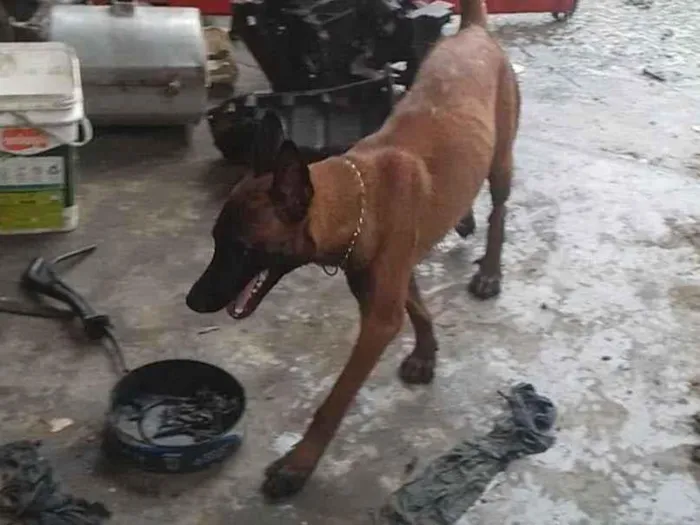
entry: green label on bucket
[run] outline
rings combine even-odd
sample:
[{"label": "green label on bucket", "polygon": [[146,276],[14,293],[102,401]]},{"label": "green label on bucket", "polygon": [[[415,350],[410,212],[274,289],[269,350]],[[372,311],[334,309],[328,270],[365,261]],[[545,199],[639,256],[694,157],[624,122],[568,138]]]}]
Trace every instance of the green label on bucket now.
[{"label": "green label on bucket", "polygon": [[61,229],[64,221],[63,214],[63,188],[36,189],[32,191],[0,192],[0,232],[5,231],[43,229]]},{"label": "green label on bucket", "polygon": [[28,230],[61,230],[65,225],[64,209],[74,204],[74,187],[72,179],[71,147],[61,146],[34,156],[0,155],[0,233]]}]

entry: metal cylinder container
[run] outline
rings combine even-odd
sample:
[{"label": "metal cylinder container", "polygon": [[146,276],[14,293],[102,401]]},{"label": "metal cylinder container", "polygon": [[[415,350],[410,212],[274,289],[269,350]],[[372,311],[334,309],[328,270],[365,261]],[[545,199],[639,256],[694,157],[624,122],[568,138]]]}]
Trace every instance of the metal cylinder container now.
[{"label": "metal cylinder container", "polygon": [[47,30],[49,40],[62,42],[74,47],[79,58],[87,117],[96,125],[127,125],[142,126],[185,125],[197,123],[207,110],[207,51],[199,10],[195,8],[161,7],[144,5],[133,2],[115,1],[108,5],[53,5],[50,11]]}]

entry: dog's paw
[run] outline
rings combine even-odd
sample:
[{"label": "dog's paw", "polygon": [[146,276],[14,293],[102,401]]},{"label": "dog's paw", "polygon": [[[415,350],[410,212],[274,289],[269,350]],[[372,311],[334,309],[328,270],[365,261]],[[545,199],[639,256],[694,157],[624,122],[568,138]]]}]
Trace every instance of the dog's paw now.
[{"label": "dog's paw", "polygon": [[455,228],[455,230],[460,237],[464,239],[474,233],[476,228],[475,220],[473,215],[471,213],[461,219]]},{"label": "dog's paw", "polygon": [[469,282],[468,290],[472,296],[482,300],[490,299],[499,295],[501,291],[501,277],[498,275],[488,275],[479,270],[472,278],[470,284]]},{"label": "dog's paw", "polygon": [[265,472],[265,480],[261,489],[267,500],[273,502],[294,496],[302,490],[314,469],[306,468],[300,468],[292,464],[287,455],[274,462],[268,466]]},{"label": "dog's paw", "polygon": [[412,353],[404,359],[399,368],[399,376],[401,380],[407,384],[417,385],[418,384],[428,384],[433,381],[435,372],[436,361],[435,357],[427,358],[417,356]]}]

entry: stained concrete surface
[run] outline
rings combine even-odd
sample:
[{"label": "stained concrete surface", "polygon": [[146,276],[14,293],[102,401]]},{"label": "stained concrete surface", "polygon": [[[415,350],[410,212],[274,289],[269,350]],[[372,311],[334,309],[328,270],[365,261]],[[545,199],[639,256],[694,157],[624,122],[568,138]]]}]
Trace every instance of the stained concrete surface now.
[{"label": "stained concrete surface", "polygon": [[[459,525],[610,525],[680,525],[700,522],[700,470],[689,461],[690,448],[699,441],[688,420],[699,409],[700,273],[700,5],[694,0],[657,0],[646,10],[621,0],[587,1],[571,22],[557,26],[541,15],[496,17],[493,24],[520,69],[525,110],[517,150],[517,175],[510,208],[503,295],[487,304],[473,301],[464,289],[483,246],[488,199],[484,194],[477,205],[478,233],[465,243],[450,235],[419,268],[420,283],[435,318],[441,351],[435,384],[424,388],[406,388],[396,379],[395,368],[413,343],[407,326],[370,378],[306,491],[285,506],[266,506],[257,492],[263,468],[296,440],[345,361],[356,332],[356,309],[340,277],[330,278],[314,267],[285,278],[250,320],[235,324],[224,315],[198,316],[185,309],[184,293],[211,256],[209,230],[223,195],[236,176],[220,160],[203,127],[187,150],[157,134],[102,136],[84,151],[80,229],[67,235],[0,239],[0,294],[13,293],[16,277],[34,254],[54,254],[96,241],[100,249],[67,276],[99,309],[113,316],[132,366],[167,357],[194,357],[222,365],[245,383],[251,400],[246,419],[247,441],[238,456],[217,471],[193,477],[168,477],[113,473],[98,461],[97,436],[114,376],[102,351],[57,322],[0,316],[0,441],[40,437],[67,486],[80,495],[105,501],[115,513],[114,523],[135,525],[304,524],[343,525],[369,523],[369,514],[405,478],[405,466],[417,457],[419,467],[460,439],[488,430],[502,403],[495,391],[521,379],[532,382],[559,405],[559,441],[548,453],[515,463],[462,519]],[[54,435],[43,421],[58,417],[72,418],[76,424]],[[666,76],[664,83],[641,74],[645,66]],[[244,73],[245,89],[257,78]]]}]

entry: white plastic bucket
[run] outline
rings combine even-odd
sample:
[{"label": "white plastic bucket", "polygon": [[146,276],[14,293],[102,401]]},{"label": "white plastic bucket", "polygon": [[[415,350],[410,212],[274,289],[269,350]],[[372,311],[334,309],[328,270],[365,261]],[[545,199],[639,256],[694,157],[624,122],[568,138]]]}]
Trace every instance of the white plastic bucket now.
[{"label": "white plastic bucket", "polygon": [[0,44],[0,235],[68,231],[75,229],[78,224],[78,206],[76,200],[77,169],[76,154],[77,148],[92,140],[92,129],[84,113],[79,61],[74,50],[65,44],[52,42]]}]

